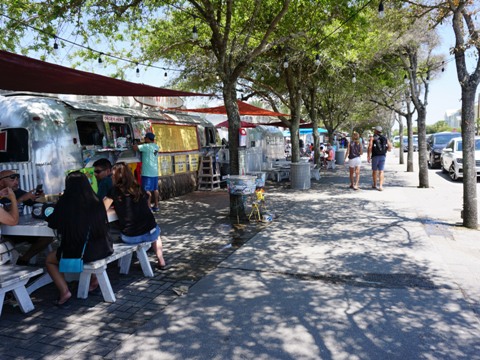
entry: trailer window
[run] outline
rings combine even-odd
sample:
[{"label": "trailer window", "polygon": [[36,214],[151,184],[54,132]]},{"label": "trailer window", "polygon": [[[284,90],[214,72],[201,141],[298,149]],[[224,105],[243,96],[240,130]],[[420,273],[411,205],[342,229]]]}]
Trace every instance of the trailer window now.
[{"label": "trailer window", "polygon": [[0,163],[13,162],[25,162],[29,161],[29,151],[28,147],[29,141],[29,137],[28,130],[24,128],[10,128],[6,129],[0,129]]},{"label": "trailer window", "polygon": [[81,145],[102,145],[103,133],[99,128],[103,123],[96,121],[77,121],[77,127],[79,135]]}]

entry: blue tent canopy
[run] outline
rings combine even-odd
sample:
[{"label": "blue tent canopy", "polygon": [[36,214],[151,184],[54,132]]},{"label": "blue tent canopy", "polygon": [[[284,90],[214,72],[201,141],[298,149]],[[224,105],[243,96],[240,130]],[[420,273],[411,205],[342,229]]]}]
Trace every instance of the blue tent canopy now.
[{"label": "blue tent canopy", "polygon": [[[302,135],[311,134],[313,133],[313,129],[307,129],[309,128],[304,129],[300,128],[302,129],[299,129],[299,134]],[[284,132],[283,130],[283,136],[286,137],[290,137],[291,135],[289,130],[285,130]],[[318,130],[319,133],[328,133],[328,130],[324,129],[319,127]]]}]

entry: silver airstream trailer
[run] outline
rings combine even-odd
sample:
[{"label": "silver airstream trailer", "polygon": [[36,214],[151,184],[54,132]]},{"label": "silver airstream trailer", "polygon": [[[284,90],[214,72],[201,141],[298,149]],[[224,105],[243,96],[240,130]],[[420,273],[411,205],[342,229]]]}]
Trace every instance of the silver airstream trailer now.
[{"label": "silver airstream trailer", "polygon": [[[142,110],[99,104],[65,100],[54,97],[15,93],[0,96],[0,169],[16,169],[20,175],[20,187],[27,191],[42,183],[45,194],[57,194],[63,191],[65,175],[68,171],[89,168],[97,158],[109,158],[111,162],[122,161],[134,164],[140,162],[139,158],[131,148],[133,142],[143,138],[144,133],[155,126],[165,125],[172,127],[186,125],[194,126],[193,142],[197,141],[199,145],[189,150],[173,154],[168,151],[160,155],[177,157],[181,154],[192,158],[200,156],[202,149],[211,142],[213,125],[195,117],[183,116],[169,116],[158,111]],[[196,174],[198,168],[186,166],[181,173],[177,174],[174,158],[169,163],[172,169],[164,174],[164,178],[179,176],[192,172]],[[173,194],[180,194],[182,191],[168,190]]]}]

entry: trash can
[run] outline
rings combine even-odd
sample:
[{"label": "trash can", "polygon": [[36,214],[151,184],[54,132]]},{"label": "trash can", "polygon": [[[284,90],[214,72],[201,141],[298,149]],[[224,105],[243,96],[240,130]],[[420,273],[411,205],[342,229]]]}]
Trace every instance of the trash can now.
[{"label": "trash can", "polygon": [[345,161],[345,157],[346,149],[338,149],[335,154],[335,163],[338,165],[343,165]]},{"label": "trash can", "polygon": [[310,164],[307,162],[300,162],[298,163],[292,163],[291,166],[290,171],[291,185],[292,189],[310,189],[311,185],[310,176]]}]

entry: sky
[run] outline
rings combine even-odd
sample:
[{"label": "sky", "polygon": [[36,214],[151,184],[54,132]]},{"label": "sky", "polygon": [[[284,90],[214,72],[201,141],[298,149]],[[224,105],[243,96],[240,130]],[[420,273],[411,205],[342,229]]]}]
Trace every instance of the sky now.
[{"label": "sky", "polygon": [[[430,82],[430,90],[428,98],[427,115],[426,123],[430,125],[444,119],[445,112],[448,110],[456,110],[461,108],[461,89],[457,78],[455,61],[450,61],[454,56],[449,54],[449,48],[453,46],[455,42],[453,29],[450,21],[439,28],[439,33],[441,40],[441,45],[438,50],[438,53],[446,54],[446,61],[445,71],[438,76],[438,78]],[[470,57],[466,57],[471,67],[475,60]],[[479,89],[477,89],[477,94],[476,99],[478,99]]]}]

